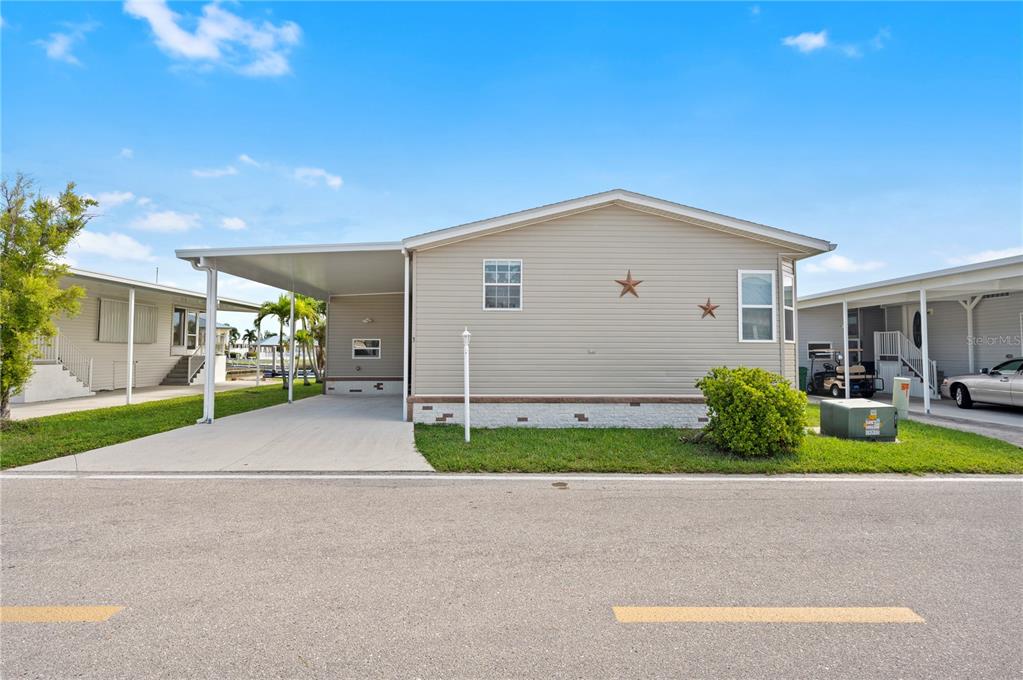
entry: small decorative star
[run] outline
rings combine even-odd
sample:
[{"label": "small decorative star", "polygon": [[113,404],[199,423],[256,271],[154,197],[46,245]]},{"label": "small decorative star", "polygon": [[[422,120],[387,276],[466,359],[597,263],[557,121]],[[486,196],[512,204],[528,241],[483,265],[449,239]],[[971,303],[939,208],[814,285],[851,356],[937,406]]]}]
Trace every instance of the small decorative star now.
[{"label": "small decorative star", "polygon": [[701,319],[707,317],[708,315],[716,319],[715,311],[720,305],[713,305],[708,297],[706,304],[697,304],[698,307],[703,310],[703,314],[701,315]]},{"label": "small decorative star", "polygon": [[623,297],[626,293],[630,293],[634,296],[638,298],[638,293],[635,288],[643,281],[639,280],[634,280],[631,275],[631,269],[629,269],[625,280],[616,280],[616,282],[623,287],[619,297]]}]

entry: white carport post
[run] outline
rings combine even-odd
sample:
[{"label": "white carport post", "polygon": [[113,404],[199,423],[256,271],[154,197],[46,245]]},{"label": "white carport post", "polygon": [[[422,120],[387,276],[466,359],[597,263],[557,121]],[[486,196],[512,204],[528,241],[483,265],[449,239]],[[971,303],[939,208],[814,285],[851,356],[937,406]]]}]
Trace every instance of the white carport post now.
[{"label": "white carport post", "polygon": [[403,321],[403,371],[402,394],[402,421],[408,421],[407,403],[409,395],[408,385],[409,381],[409,371],[410,353],[409,330],[410,323],[409,314],[409,262],[410,254],[403,248],[404,272],[403,280],[404,284]]},{"label": "white carport post", "polygon": [[255,346],[256,379],[256,387],[260,386],[262,372],[261,367],[261,351],[262,343],[260,323],[257,321],[255,325],[256,335],[257,338]]},{"label": "white carport post", "polygon": [[966,310],[967,330],[967,342],[968,364],[969,373],[975,373],[974,342],[974,327],[973,310],[979,303],[984,296],[979,295],[971,299],[964,301],[960,299],[959,304]]},{"label": "white carport post", "polygon": [[295,291],[292,289],[290,293],[290,311],[289,330],[290,334],[289,351],[288,382],[288,404],[293,403],[293,387],[295,376]]},{"label": "white carport post", "polygon": [[931,398],[930,369],[928,333],[928,321],[926,289],[921,288],[919,292],[919,300],[921,323],[921,344],[923,384],[924,414],[930,414],[931,410],[930,406]]},{"label": "white carport post", "polygon": [[198,423],[212,424],[214,420],[216,363],[216,315],[218,304],[217,293],[218,275],[215,266],[208,264],[205,257],[200,257],[198,264],[193,262],[193,267],[201,271],[205,271],[207,275],[205,333],[204,382],[203,415]]},{"label": "white carport post", "polygon": [[128,301],[127,340],[127,372],[126,397],[126,405],[132,404],[134,373],[134,327],[135,305],[135,288],[129,288]]},{"label": "white carport post", "polygon": [[843,350],[843,368],[844,394],[845,399],[849,399],[851,395],[850,372],[849,339],[848,316],[848,304],[847,300],[842,300],[842,307]]}]

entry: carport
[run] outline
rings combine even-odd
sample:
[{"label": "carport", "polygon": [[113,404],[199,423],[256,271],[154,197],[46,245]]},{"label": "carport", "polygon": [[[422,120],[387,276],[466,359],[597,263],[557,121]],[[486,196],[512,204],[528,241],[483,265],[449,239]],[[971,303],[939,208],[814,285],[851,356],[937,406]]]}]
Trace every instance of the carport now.
[{"label": "carport", "polygon": [[[409,355],[409,262],[407,253],[400,242],[370,243],[176,250],[177,257],[190,262],[195,269],[205,272],[207,277],[207,353],[216,345],[210,333],[215,333],[218,274],[222,272],[285,290],[291,293],[291,328],[294,328],[294,301],[296,293],[328,300],[333,296],[403,295],[402,395],[408,395]],[[204,391],[204,410],[200,423],[214,423],[215,390],[210,371]],[[292,331],[289,350],[292,371],[295,363],[295,340]],[[394,411],[401,410],[400,420],[407,418],[403,399],[394,405]],[[289,404],[292,403],[292,380],[289,380]],[[378,397],[375,403],[379,406],[381,402]]]}]

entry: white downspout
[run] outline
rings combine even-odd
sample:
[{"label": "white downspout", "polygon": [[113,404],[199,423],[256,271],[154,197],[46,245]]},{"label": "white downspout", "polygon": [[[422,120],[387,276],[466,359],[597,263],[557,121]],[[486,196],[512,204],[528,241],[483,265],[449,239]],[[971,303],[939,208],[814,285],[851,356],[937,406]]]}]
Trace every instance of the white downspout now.
[{"label": "white downspout", "polygon": [[849,340],[848,317],[848,304],[847,300],[842,300],[842,307],[843,350],[843,377],[844,381],[845,399],[849,399],[851,395],[850,372]]},{"label": "white downspout", "polygon": [[463,352],[464,366],[463,364],[464,380],[464,439],[466,443],[470,442],[470,379],[469,375],[470,365],[470,352],[469,347],[471,334],[466,327],[462,335],[464,345]]},{"label": "white downspout", "polygon": [[404,291],[403,314],[403,370],[402,393],[402,421],[408,421],[408,409],[407,405],[409,396],[408,390],[409,370],[409,354],[410,350],[409,333],[410,320],[409,317],[409,300],[410,296],[409,283],[409,264],[410,254],[403,248],[402,253],[404,257]]},{"label": "white downspout", "polygon": [[205,377],[203,407],[203,416],[196,422],[211,425],[214,421],[215,402],[216,322],[217,300],[217,271],[215,266],[208,264],[205,257],[200,257],[198,262],[192,261],[192,267],[207,274],[206,304],[206,336],[205,359]]},{"label": "white downspout", "polygon": [[930,368],[928,334],[928,322],[926,290],[921,288],[919,294],[919,299],[921,322],[921,340],[923,387],[924,413],[929,415],[931,411],[930,405],[931,399]]},{"label": "white downspout", "polygon": [[127,372],[126,397],[126,405],[132,405],[134,373],[134,327],[135,305],[135,288],[129,288],[127,330]]},{"label": "white downspout", "polygon": [[288,404],[293,403],[293,387],[295,376],[295,291],[291,289],[289,330],[290,334],[289,349],[288,384]]}]

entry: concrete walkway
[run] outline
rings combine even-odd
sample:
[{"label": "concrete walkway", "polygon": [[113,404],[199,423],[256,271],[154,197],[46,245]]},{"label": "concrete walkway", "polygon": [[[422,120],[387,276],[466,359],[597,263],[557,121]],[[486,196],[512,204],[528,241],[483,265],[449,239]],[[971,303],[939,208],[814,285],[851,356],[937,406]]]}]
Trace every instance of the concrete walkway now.
[{"label": "concrete walkway", "polygon": [[219,419],[212,425],[194,425],[86,452],[21,467],[18,471],[141,472],[282,471],[432,471],[432,466],[414,449],[413,424],[401,421],[401,397],[351,397],[318,396]]},{"label": "concrete walkway", "polygon": [[[11,404],[11,416],[14,421],[44,416],[125,405],[125,389],[100,391],[93,396],[20,404]],[[204,392],[202,383],[188,386],[159,386],[135,388],[133,392],[133,404],[194,395],[200,395]],[[238,380],[216,384],[216,391],[221,392],[257,386],[255,380]],[[269,384],[270,380],[265,380],[260,384]]]}]

